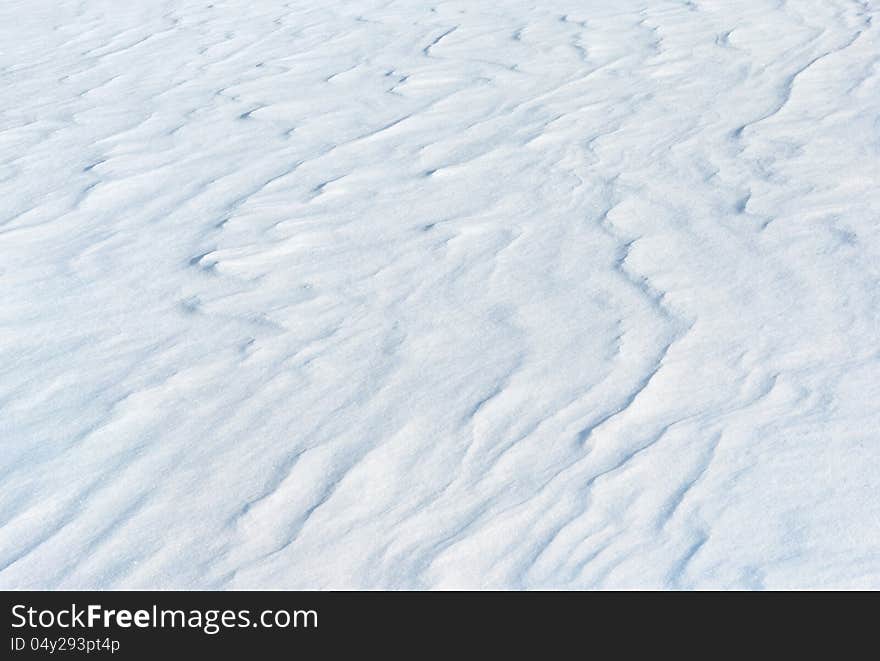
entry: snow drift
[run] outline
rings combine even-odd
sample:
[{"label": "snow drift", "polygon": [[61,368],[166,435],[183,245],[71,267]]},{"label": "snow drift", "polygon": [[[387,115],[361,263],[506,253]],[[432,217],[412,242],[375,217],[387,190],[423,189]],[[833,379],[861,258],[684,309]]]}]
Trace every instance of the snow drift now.
[{"label": "snow drift", "polygon": [[0,585],[7,588],[585,588],[880,587],[880,76],[875,0],[619,0],[497,0],[208,1],[12,0],[0,4]]}]

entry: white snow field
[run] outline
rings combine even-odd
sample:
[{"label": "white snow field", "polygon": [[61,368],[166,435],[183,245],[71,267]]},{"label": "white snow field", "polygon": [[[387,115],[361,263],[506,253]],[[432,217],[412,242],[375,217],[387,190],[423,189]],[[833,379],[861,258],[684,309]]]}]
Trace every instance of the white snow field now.
[{"label": "white snow field", "polygon": [[300,0],[5,0],[0,5],[0,582],[3,588],[879,588],[880,568],[880,0]]}]

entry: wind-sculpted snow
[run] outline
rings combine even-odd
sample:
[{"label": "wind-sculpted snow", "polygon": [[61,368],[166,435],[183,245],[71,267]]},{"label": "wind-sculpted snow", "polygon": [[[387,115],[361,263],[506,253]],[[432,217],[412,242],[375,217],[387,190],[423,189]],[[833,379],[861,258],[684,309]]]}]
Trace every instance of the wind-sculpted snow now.
[{"label": "wind-sculpted snow", "polygon": [[267,588],[709,588],[880,587],[880,41],[876,0],[371,1],[6,0],[0,11],[0,586],[20,588],[130,587]]}]

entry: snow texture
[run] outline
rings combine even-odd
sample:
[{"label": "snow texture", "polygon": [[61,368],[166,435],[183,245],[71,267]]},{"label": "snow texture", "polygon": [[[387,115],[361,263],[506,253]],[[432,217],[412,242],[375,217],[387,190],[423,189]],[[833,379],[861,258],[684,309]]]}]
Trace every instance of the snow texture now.
[{"label": "snow texture", "polygon": [[0,10],[0,587],[13,588],[723,588],[880,587],[880,34],[877,0],[301,0],[4,0]]}]

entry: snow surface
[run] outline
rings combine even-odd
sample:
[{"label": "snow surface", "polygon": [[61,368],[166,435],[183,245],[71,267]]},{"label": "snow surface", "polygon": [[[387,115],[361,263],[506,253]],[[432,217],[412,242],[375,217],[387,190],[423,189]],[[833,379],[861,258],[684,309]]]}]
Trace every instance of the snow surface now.
[{"label": "snow surface", "polygon": [[0,586],[7,588],[581,588],[880,587],[880,34],[876,0],[495,0],[300,0],[6,0],[0,6]]}]

